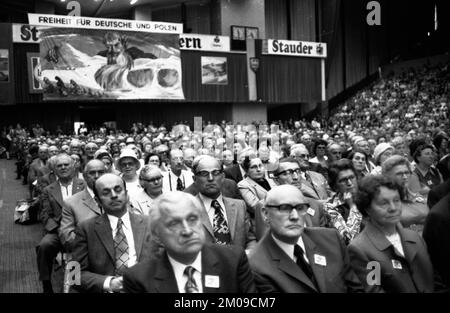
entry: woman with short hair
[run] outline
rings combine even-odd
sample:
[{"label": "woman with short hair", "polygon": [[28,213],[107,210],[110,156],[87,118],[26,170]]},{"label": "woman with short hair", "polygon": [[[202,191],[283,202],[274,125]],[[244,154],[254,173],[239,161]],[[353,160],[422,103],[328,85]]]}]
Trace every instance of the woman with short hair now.
[{"label": "woman with short hair", "polygon": [[434,282],[433,269],[425,242],[417,232],[403,228],[400,222],[402,213],[402,189],[395,181],[388,177],[379,175],[368,175],[361,180],[355,201],[360,211],[366,218],[365,229],[347,246],[351,265],[363,284],[366,292],[411,293],[434,292]]}]

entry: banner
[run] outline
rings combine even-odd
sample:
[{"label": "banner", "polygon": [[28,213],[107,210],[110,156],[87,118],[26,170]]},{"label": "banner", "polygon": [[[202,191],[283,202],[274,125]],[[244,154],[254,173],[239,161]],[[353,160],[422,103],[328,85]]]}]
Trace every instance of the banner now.
[{"label": "banner", "polygon": [[94,18],[78,16],[68,16],[44,14],[38,14],[28,13],[29,25],[69,28],[78,28],[87,29],[108,30],[130,31],[145,32],[150,32],[172,34],[179,34],[183,33],[183,24],[177,23],[156,22],[152,22],[136,20],[112,19],[106,18]]},{"label": "banner", "polygon": [[51,27],[47,28],[39,28],[41,42],[40,49],[42,83],[44,90],[44,100],[81,100],[104,99],[183,99],[181,62],[179,49],[178,34],[91,29],[87,28],[70,28]]},{"label": "banner", "polygon": [[7,49],[0,49],[0,82],[9,82],[10,78],[9,67],[9,50]]},{"label": "banner", "polygon": [[29,93],[42,93],[43,89],[41,83],[42,79],[39,53],[32,52],[28,52],[27,55],[28,76],[29,86]]},{"label": "banner", "polygon": [[227,57],[211,57],[201,56],[202,78],[202,84],[224,85],[228,85],[227,61]]},{"label": "banner", "polygon": [[263,42],[267,42],[267,45],[263,44],[263,54],[281,55],[290,56],[311,57],[326,58],[327,54],[327,48],[325,43],[298,41],[281,40],[273,39],[268,39]]},{"label": "banner", "polygon": [[36,44],[40,42],[39,33],[38,27],[36,26],[25,24],[12,24],[12,34],[13,42],[16,43],[36,43]]},{"label": "banner", "polygon": [[230,40],[228,36],[209,35],[191,34],[180,34],[179,44],[181,50],[192,50],[207,51],[226,52],[230,52]]}]

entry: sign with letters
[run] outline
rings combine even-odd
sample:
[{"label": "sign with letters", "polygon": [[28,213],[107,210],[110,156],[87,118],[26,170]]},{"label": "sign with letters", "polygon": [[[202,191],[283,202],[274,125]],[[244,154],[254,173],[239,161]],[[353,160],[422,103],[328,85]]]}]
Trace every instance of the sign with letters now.
[{"label": "sign with letters", "polygon": [[12,27],[12,38],[14,43],[39,43],[40,41],[39,35],[39,31],[37,27],[32,25],[24,24],[13,24]]},{"label": "sign with letters", "polygon": [[264,54],[289,56],[306,57],[327,58],[327,49],[326,43],[315,42],[297,41],[284,40],[272,39],[267,39],[267,45],[265,45]]},{"label": "sign with letters", "polygon": [[230,37],[226,36],[206,35],[194,34],[180,34],[179,42],[180,50],[192,50],[207,51],[226,52],[230,52]]}]

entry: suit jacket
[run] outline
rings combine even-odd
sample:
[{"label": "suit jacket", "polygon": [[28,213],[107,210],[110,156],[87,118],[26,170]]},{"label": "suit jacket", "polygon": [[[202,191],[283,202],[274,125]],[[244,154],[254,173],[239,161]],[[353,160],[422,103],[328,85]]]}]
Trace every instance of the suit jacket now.
[{"label": "suit jacket", "polygon": [[[236,183],[235,181],[231,179],[225,178],[221,190],[222,195],[229,198],[238,199],[242,199]],[[197,186],[194,181],[194,183],[184,190],[184,192],[186,192],[194,196],[198,196],[199,190]]]},{"label": "suit jacket", "polygon": [[345,246],[340,237],[339,233],[334,229],[330,229],[318,227],[316,228],[305,228],[303,232],[302,237],[305,247],[305,251],[318,286],[317,288],[295,262],[277,245],[272,236],[271,232],[267,232],[263,238],[257,245],[249,257],[250,266],[254,274],[257,287],[259,292],[310,293],[337,293],[354,292],[363,291],[362,286],[358,278],[352,269],[346,251]]},{"label": "suit jacket", "polygon": [[96,202],[91,196],[86,187],[84,190],[66,199],[63,203],[61,224],[58,232],[61,242],[67,251],[72,251],[75,237],[75,229],[78,224],[83,221],[103,214]]},{"label": "suit jacket", "polygon": [[[248,211],[252,219],[254,231],[258,241],[263,236],[266,230],[266,226],[263,220],[262,214],[261,210],[264,205],[264,201],[267,193],[267,191],[256,182],[249,177],[247,177],[238,183],[238,187],[242,197],[245,202],[247,206]],[[270,178],[268,181],[272,188],[275,184]]]},{"label": "suit jacket", "polygon": [[303,177],[301,180],[301,190],[304,195],[313,198],[317,200],[324,200],[328,199],[331,193],[331,190],[326,179],[322,174],[312,171],[307,170],[305,175],[307,175],[305,180]]},{"label": "suit jacket", "polygon": [[450,179],[446,180],[446,181],[430,190],[428,194],[427,204],[430,209],[437,203],[447,194],[450,192]]},{"label": "suit jacket", "polygon": [[[114,276],[115,268],[114,245],[110,223],[107,214],[90,219],[84,221],[79,224],[76,230],[74,249],[72,255],[74,260],[80,262],[81,276],[81,286],[74,287],[79,291],[100,293],[103,292],[103,286],[105,279],[109,276]],[[129,213],[135,248],[138,262],[148,259],[153,252],[149,225],[149,221],[147,216]]]},{"label": "suit jacket", "polygon": [[225,176],[226,178],[234,180],[237,184],[238,183],[243,180],[242,174],[240,169],[239,164],[234,164],[224,169]]},{"label": "suit jacket", "polygon": [[[251,293],[256,292],[252,274],[248,262],[248,260],[242,248],[234,246],[225,246],[209,244],[205,244],[202,250],[201,260],[202,266],[202,284],[204,293]],[[125,271],[123,278],[124,288],[126,292],[139,293],[143,292],[152,293],[177,293],[179,292],[174,272],[165,251],[162,254],[144,262],[140,263]],[[219,277],[219,287],[214,289],[205,285],[205,275],[213,275]]]},{"label": "suit jacket", "polygon": [[431,208],[426,220],[423,232],[423,237],[428,247],[428,251],[433,265],[436,272],[447,286],[450,287],[450,270],[449,266],[450,262],[450,237],[450,192],[445,197],[440,200],[436,205]]},{"label": "suit jacket", "polygon": [[306,203],[307,202],[310,206],[311,210],[308,210],[307,214],[304,215],[304,217],[305,223],[307,227],[326,227],[327,221],[326,212],[324,208],[323,204],[316,200],[305,196]]},{"label": "suit jacket", "polygon": [[[399,222],[397,229],[400,236],[405,256],[404,258],[397,253],[382,231],[371,222],[369,221],[362,232],[349,244],[348,249],[352,266],[362,282],[366,292],[412,293],[421,292],[433,292],[434,287],[433,272],[433,268],[427,250],[425,243],[417,232],[402,227]],[[375,260],[380,266],[381,275],[379,278],[379,284],[368,285],[367,281],[368,275],[374,268],[367,269],[368,263]]]},{"label": "suit jacket", "polygon": [[[226,214],[231,237],[231,244],[239,246],[245,249],[252,249],[256,242],[256,238],[251,226],[248,213],[244,201],[225,197],[222,196],[225,207]],[[197,197],[202,204],[204,210],[202,210],[202,221],[205,231],[206,242],[215,243],[213,228],[208,215],[207,210],[204,206],[201,199],[198,194]]]},{"label": "suit jacket", "polygon": [[[44,189],[41,199],[41,215],[40,217],[43,224],[46,232],[56,232],[60,224],[62,211],[63,202],[63,198],[61,192],[60,186],[58,181],[55,181]],[[86,183],[82,180],[75,177],[72,181],[72,195],[84,189]]]}]

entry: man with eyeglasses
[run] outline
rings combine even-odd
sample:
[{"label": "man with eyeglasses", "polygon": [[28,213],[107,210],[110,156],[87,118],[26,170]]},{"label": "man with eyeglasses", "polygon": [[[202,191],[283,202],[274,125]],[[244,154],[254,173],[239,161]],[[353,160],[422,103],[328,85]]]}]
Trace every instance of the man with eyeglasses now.
[{"label": "man with eyeglasses", "polygon": [[222,188],[225,178],[223,171],[223,167],[220,161],[210,156],[204,155],[195,159],[193,163],[194,179],[194,183],[199,191],[197,197],[203,206],[202,222],[205,229],[205,236],[207,241],[218,244],[227,245],[231,244],[241,246],[249,251],[256,244],[256,239],[254,234],[250,227],[250,222],[245,201],[226,197],[222,193]]},{"label": "man with eyeglasses", "polygon": [[[296,187],[301,191],[300,169],[297,161],[293,158],[288,157],[280,159],[277,167],[274,172],[275,182],[279,185],[292,185]],[[327,221],[325,212],[322,204],[318,201],[310,197],[304,196],[305,199],[309,205],[305,219],[306,226],[313,227],[321,227],[325,226]]]},{"label": "man with eyeglasses", "polygon": [[75,229],[78,224],[83,221],[101,215],[102,211],[95,201],[94,196],[93,188],[96,180],[106,172],[106,168],[104,164],[101,160],[95,160],[95,159],[88,162],[85,167],[83,174],[83,177],[86,183],[86,188],[82,191],[66,199],[63,204],[61,224],[58,232],[60,240],[64,247],[66,252],[71,252],[73,248],[73,244],[75,239]]},{"label": "man with eyeglasses", "polygon": [[73,260],[79,262],[81,272],[80,285],[74,285],[73,288],[78,291],[91,293],[114,292],[123,292],[123,275],[126,270],[141,261],[148,259],[155,251],[151,237],[148,217],[131,213],[128,207],[129,200],[125,182],[122,178],[114,174],[106,173],[97,179],[93,185],[96,203],[103,209],[104,214],[81,222],[77,227],[73,252]]},{"label": "man with eyeglasses", "polygon": [[301,190],[303,194],[309,197],[313,198],[322,202],[325,202],[331,194],[331,190],[326,179],[323,175],[316,171],[310,170],[309,153],[305,146],[300,145],[291,151],[291,157],[294,157],[298,162],[300,168]]},{"label": "man with eyeglasses", "polygon": [[301,193],[296,187],[289,185],[275,186],[268,192],[263,210],[264,221],[269,225],[269,230],[258,243],[249,257],[250,265],[255,277],[255,282],[259,292],[310,293],[340,293],[362,291],[361,283],[351,268],[345,246],[336,230],[320,227],[306,228],[304,220],[309,206]]},{"label": "man with eyeglasses", "polygon": [[193,182],[192,172],[189,170],[184,170],[184,157],[183,152],[179,149],[172,149],[169,155],[170,167],[170,171],[164,172],[163,183],[163,191],[183,191],[186,187],[190,186]]},{"label": "man with eyeglasses", "polygon": [[162,195],[163,185],[163,176],[161,171],[158,166],[152,165],[145,165],[142,169],[139,176],[139,182],[143,189],[133,197],[130,197],[130,201],[133,207],[132,211],[137,214],[141,214],[148,215],[150,210],[154,208],[155,203],[159,196]]},{"label": "man with eyeglasses", "polygon": [[247,293],[256,292],[252,274],[246,255],[241,247],[235,246],[225,246],[207,243],[202,220],[204,213],[202,206],[194,196],[184,192],[175,191],[164,193],[158,200],[155,209],[150,212],[150,228],[152,232],[152,237],[164,247],[162,251],[153,257],[134,266],[124,273],[123,284],[126,292],[135,293]]}]

